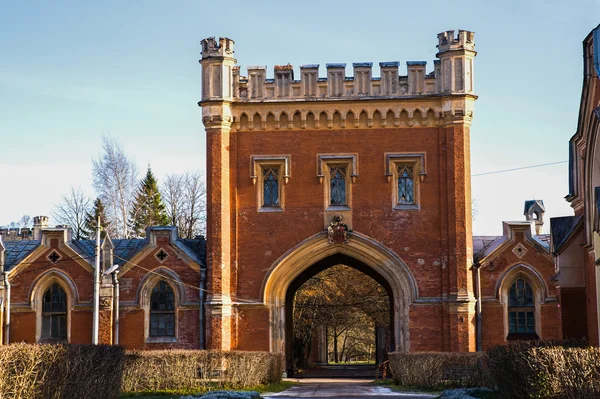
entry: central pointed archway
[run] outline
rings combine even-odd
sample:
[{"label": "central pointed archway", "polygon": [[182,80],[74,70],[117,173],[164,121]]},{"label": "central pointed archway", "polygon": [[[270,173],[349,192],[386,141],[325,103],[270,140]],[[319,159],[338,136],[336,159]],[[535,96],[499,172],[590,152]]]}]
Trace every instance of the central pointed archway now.
[{"label": "central pointed archway", "polygon": [[415,279],[406,265],[397,254],[374,239],[354,231],[346,243],[338,244],[330,244],[326,235],[321,233],[306,239],[280,257],[269,269],[263,284],[262,299],[270,312],[270,351],[284,353],[286,360],[286,370],[290,371],[292,367],[291,358],[291,307],[294,292],[307,280],[321,271],[338,264],[345,264],[369,275],[385,287],[391,297],[392,339],[395,351],[409,351],[409,306],[418,295]]}]

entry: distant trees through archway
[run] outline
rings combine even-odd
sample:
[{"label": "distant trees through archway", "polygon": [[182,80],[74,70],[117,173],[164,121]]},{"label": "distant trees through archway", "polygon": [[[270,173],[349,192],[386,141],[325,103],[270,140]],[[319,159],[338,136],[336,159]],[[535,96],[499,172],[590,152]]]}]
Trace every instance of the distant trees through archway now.
[{"label": "distant trees through archway", "polygon": [[387,290],[376,280],[364,273],[350,266],[339,264],[321,271],[304,282],[295,292],[293,304],[293,361],[295,369],[303,369],[316,364],[347,364],[368,363],[375,364],[384,360],[391,341],[390,328],[391,319],[390,306],[390,297]]}]

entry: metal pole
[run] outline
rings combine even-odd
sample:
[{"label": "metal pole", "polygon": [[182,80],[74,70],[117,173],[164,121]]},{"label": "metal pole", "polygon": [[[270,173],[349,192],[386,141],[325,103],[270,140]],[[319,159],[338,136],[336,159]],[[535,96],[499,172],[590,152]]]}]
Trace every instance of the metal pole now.
[{"label": "metal pole", "polygon": [[117,276],[119,272],[118,270],[113,272],[113,307],[114,315],[113,313],[114,321],[114,346],[119,344],[119,287],[119,282]]},{"label": "metal pole", "polygon": [[476,350],[481,353],[482,349],[482,301],[481,292],[480,269],[481,265],[475,263],[475,269],[476,273],[475,277],[477,302],[476,303]]},{"label": "metal pole", "polygon": [[100,276],[100,217],[98,217],[96,236],[96,250],[95,252],[96,256],[95,260],[94,281],[93,313],[93,329],[92,344],[97,345],[98,343],[99,310]]},{"label": "metal pole", "polygon": [[205,336],[205,315],[204,310],[206,279],[206,270],[202,268],[200,278],[199,306],[199,323],[200,345],[200,349],[206,349]]},{"label": "metal pole", "polygon": [[11,287],[7,276],[5,273],[4,277],[6,289],[5,312],[5,327],[4,325],[5,331],[4,330],[5,345],[10,343],[9,335],[10,331],[10,311],[11,311],[10,307]]}]

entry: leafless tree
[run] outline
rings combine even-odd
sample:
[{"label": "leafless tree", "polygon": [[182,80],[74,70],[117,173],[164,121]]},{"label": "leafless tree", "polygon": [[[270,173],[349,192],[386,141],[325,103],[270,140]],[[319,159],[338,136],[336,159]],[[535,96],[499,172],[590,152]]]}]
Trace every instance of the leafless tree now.
[{"label": "leafless tree", "polygon": [[105,205],[108,216],[113,222],[117,236],[123,238],[128,238],[130,234],[128,223],[128,217],[133,203],[135,192],[138,183],[137,174],[137,166],[125,153],[120,144],[114,139],[108,136],[103,136],[102,141],[102,146],[103,152],[97,160],[93,160],[93,185],[99,197]]},{"label": "leafless tree", "polygon": [[163,183],[162,196],[167,209],[167,213],[170,220],[171,225],[177,226],[181,233],[181,227],[184,226],[183,219],[183,213],[184,215],[183,206],[184,208],[185,175],[177,174],[170,174],[172,175],[167,175]]},{"label": "leafless tree", "polygon": [[20,227],[25,228],[30,227],[32,221],[30,215],[23,215],[20,220]]},{"label": "leafless tree", "polygon": [[86,234],[85,227],[85,222],[86,214],[90,209],[92,202],[85,194],[81,188],[76,189],[72,187],[70,193],[66,195],[63,195],[60,203],[55,205],[55,209],[53,211],[53,216],[57,224],[66,225],[72,228],[75,240],[85,238]]},{"label": "leafless tree", "polygon": [[163,185],[163,198],[167,207],[167,212],[172,224],[178,227],[179,235],[185,238],[192,238],[199,234],[204,234],[206,226],[206,188],[203,176],[199,171],[189,171],[183,174],[175,174],[167,176]]},{"label": "leafless tree", "polygon": [[31,219],[30,215],[24,215],[17,221],[12,221],[8,224],[5,226],[1,226],[0,224],[0,227],[17,228],[26,228],[31,226]]}]

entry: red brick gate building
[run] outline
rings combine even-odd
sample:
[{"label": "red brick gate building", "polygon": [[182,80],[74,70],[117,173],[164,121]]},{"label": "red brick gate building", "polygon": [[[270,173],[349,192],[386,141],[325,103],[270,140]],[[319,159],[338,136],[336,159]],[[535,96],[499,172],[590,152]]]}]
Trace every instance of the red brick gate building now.
[{"label": "red brick gate building", "polygon": [[[326,64],[327,78],[319,78],[319,65],[302,65],[298,81],[291,65],[274,66],[274,79],[267,79],[265,66],[248,67],[248,77],[241,76],[233,56],[234,42],[228,38],[202,40],[202,115],[207,134],[208,217],[207,258],[208,273],[207,332],[209,347],[226,350],[237,349],[280,351],[291,354],[291,299],[298,285],[319,271],[336,264],[347,264],[376,277],[391,294],[393,307],[392,338],[394,350],[471,351],[476,349],[475,303],[471,222],[470,130],[475,98],[473,83],[474,33],[448,31],[438,35],[438,51],[432,72],[427,73],[425,61],[407,61],[407,76],[399,75],[399,62],[380,62],[380,78],[372,77],[372,62],[353,63],[353,77],[345,76],[346,64]],[[531,275],[543,283],[527,281],[538,290],[538,306],[551,294],[548,285],[551,269]],[[527,240],[523,232],[512,235],[507,245]],[[500,341],[505,342],[504,320],[500,320]],[[542,260],[552,266],[551,257]]]}]

